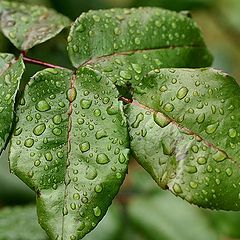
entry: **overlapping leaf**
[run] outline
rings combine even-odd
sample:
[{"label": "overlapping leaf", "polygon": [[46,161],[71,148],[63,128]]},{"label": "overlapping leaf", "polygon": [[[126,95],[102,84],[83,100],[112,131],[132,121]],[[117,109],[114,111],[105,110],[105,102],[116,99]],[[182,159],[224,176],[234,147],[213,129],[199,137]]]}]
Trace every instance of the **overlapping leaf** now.
[{"label": "overlapping leaf", "polygon": [[0,153],[1,153],[6,144],[8,138],[11,130],[14,114],[14,106],[16,94],[17,93],[21,77],[24,71],[24,65],[22,60],[20,57],[17,61],[14,56],[11,54],[0,53],[0,86],[1,90],[0,99]]},{"label": "overlapping leaf", "polygon": [[19,119],[16,128],[15,135],[12,139],[10,155],[12,170],[37,193],[37,200],[39,220],[52,239],[79,239],[95,227],[104,215],[121,185],[126,173],[128,158],[128,138],[126,125],[121,108],[121,102],[117,102],[118,93],[113,84],[100,74],[86,68],[80,68],[75,76],[71,71],[63,70],[48,69],[38,73],[33,77],[26,89],[22,103],[17,112]]},{"label": "overlapping leaf", "polygon": [[239,139],[240,135],[239,123],[240,117],[238,109],[240,101],[238,84],[230,77],[218,71],[210,69],[193,70],[189,69],[164,69],[152,73],[145,79],[140,87],[141,91],[134,94],[134,101],[128,109],[128,114],[130,129],[130,134],[132,139],[131,148],[139,162],[152,176],[157,183],[163,188],[168,188],[175,194],[190,202],[206,208],[236,210],[240,210],[239,167]]},{"label": "overlapping leaf", "polygon": [[131,80],[139,81],[140,77],[153,69],[161,67],[185,67],[183,66],[196,67],[209,66],[211,63],[211,57],[208,52],[204,43],[200,32],[195,23],[189,18],[183,15],[173,12],[157,8],[140,8],[138,9],[119,9],[92,11],[81,15],[72,26],[68,40],[68,49],[70,58],[74,66],[78,67],[84,64],[89,64],[100,71],[104,71],[114,82],[118,81],[118,85],[124,82]]},{"label": "overlapping leaf", "polygon": [[40,6],[36,6],[14,2],[0,1],[0,27],[5,36],[20,50],[27,50],[38,44],[42,43],[52,38],[58,34],[64,28],[70,25],[70,20],[66,17],[58,13],[53,10]]}]

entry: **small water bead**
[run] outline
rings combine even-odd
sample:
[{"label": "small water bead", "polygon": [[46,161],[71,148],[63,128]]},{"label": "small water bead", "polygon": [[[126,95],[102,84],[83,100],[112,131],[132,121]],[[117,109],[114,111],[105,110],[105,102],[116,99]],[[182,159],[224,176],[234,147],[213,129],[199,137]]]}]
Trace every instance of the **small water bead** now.
[{"label": "small water bead", "polygon": [[101,215],[101,210],[98,206],[93,209],[94,213],[95,216],[98,217]]},{"label": "small water bead", "polygon": [[144,114],[143,113],[139,113],[136,117],[135,121],[130,125],[134,128],[138,128],[140,124],[144,119]]},{"label": "small water bead", "polygon": [[101,110],[99,109],[95,109],[94,112],[94,116],[98,117],[99,116],[101,115]]},{"label": "small water bead", "polygon": [[109,103],[110,99],[109,97],[104,97],[103,100],[104,105],[105,104]]},{"label": "small water bead", "polygon": [[60,128],[54,128],[52,131],[54,135],[58,136],[61,135],[62,131]]},{"label": "small water bead", "polygon": [[191,188],[196,189],[198,185],[197,182],[193,181],[192,180],[189,184]]},{"label": "small water bead", "polygon": [[226,172],[227,176],[231,177],[230,176],[234,173],[233,172],[231,168],[227,168],[225,172]]},{"label": "small water bead", "polygon": [[39,160],[35,160],[34,164],[37,168],[41,163],[41,161]]},{"label": "small water bead", "polygon": [[19,136],[22,132],[22,128],[18,127],[19,128],[15,129],[14,134],[14,136]]},{"label": "small water bead", "polygon": [[139,74],[142,72],[142,67],[138,64],[131,64],[134,71]]},{"label": "small water bead", "polygon": [[80,102],[80,107],[81,105],[82,109],[89,109],[90,108],[92,104],[92,100],[86,99],[82,99]]},{"label": "small water bead", "polygon": [[232,129],[229,129],[228,133],[229,137],[234,138],[237,136],[237,131],[235,129],[231,128]]},{"label": "small water bead", "polygon": [[164,92],[168,90],[167,86],[164,85],[162,86],[158,89],[162,92]]},{"label": "small water bead", "polygon": [[216,162],[220,162],[224,161],[227,157],[226,153],[225,153],[221,151],[218,151],[212,156],[213,158]]},{"label": "small water bead", "polygon": [[51,153],[52,152],[49,152],[45,153],[45,159],[48,161],[52,161],[53,157]]},{"label": "small water bead", "polygon": [[201,115],[200,113],[196,119],[197,123],[201,124],[202,123],[205,121],[205,113],[201,113]]},{"label": "small water bead", "polygon": [[121,153],[118,158],[118,161],[122,164],[124,164],[125,163],[127,159],[125,155]]},{"label": "small water bead", "polygon": [[95,136],[98,141],[100,139],[108,136],[107,132],[103,129],[100,129],[100,130],[96,132]]},{"label": "small water bead", "polygon": [[98,153],[96,160],[97,163],[100,164],[107,164],[109,161],[110,163],[110,161],[107,155],[103,153],[99,154]]},{"label": "small water bead", "polygon": [[85,177],[90,180],[93,180],[97,177],[98,173],[97,175],[97,170],[95,168],[91,167],[88,166],[86,169],[85,173]]},{"label": "small water bead", "polygon": [[188,165],[187,164],[185,168],[187,172],[192,174],[197,172],[197,168],[194,166]]},{"label": "small water bead", "polygon": [[163,109],[167,112],[172,112],[174,109],[174,105],[170,103],[166,103],[163,107]]},{"label": "small water bead", "polygon": [[24,145],[25,147],[30,148],[34,145],[34,140],[31,138],[29,138],[25,140]]},{"label": "small water bead", "polygon": [[81,144],[80,145],[79,147],[82,153],[87,152],[90,148],[90,143],[89,142],[85,142]]},{"label": "small water bead", "polygon": [[216,123],[212,124],[208,126],[207,127],[205,131],[207,132],[205,133],[212,134],[217,130],[217,129],[219,125],[219,123]]},{"label": "small water bead", "polygon": [[177,98],[181,100],[182,99],[185,97],[187,96],[185,95],[187,95],[189,90],[187,89],[189,88],[183,87],[179,89],[177,93]]},{"label": "small water bead", "polygon": [[81,125],[86,121],[82,118],[78,118],[77,121],[78,124]]},{"label": "small water bead", "polygon": [[96,185],[94,189],[96,193],[98,193],[102,192],[103,188],[102,186],[98,184],[99,185]]},{"label": "small water bead", "polygon": [[157,124],[162,128],[166,127],[171,121],[170,120],[170,119],[159,113],[154,113],[153,117],[156,124]]},{"label": "small water bead", "polygon": [[81,231],[85,228],[85,222],[81,221],[79,221],[78,225],[78,229],[76,230]]},{"label": "small water bead", "polygon": [[181,187],[178,183],[174,183],[173,187],[173,191],[177,194],[183,193],[182,192],[182,188]]},{"label": "small water bead", "polygon": [[107,113],[110,115],[116,115],[119,111],[118,106],[116,106],[113,104],[107,108]]},{"label": "small water bead", "polygon": [[81,200],[83,204],[84,202],[84,204],[88,203],[88,198],[86,197],[82,197]]},{"label": "small water bead", "polygon": [[119,76],[126,80],[131,80],[132,78],[132,76],[130,72],[128,71],[120,71],[119,75],[121,75]]},{"label": "small water bead", "polygon": [[204,157],[199,157],[197,160],[197,161],[199,165],[203,165],[207,163],[207,159]]},{"label": "small water bead", "polygon": [[47,100],[41,100],[43,101],[39,101],[36,105],[37,106],[35,106],[38,111],[43,112],[47,111],[51,109],[51,106],[45,101]]},{"label": "small water bead", "polygon": [[59,114],[55,115],[52,119],[53,123],[57,125],[59,125],[62,121],[62,116]]},{"label": "small water bead", "polygon": [[221,183],[220,179],[215,179],[216,184],[219,185]]},{"label": "small water bead", "polygon": [[42,124],[40,124],[33,129],[33,133],[37,136],[38,136],[42,135],[46,128],[46,126],[43,122]]}]

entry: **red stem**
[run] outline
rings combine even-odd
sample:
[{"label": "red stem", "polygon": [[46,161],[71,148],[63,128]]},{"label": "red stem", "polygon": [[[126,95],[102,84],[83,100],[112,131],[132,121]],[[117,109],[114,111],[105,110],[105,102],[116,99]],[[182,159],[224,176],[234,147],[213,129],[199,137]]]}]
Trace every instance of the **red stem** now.
[{"label": "red stem", "polygon": [[129,99],[125,97],[121,96],[120,98],[119,96],[119,100],[125,102],[123,103],[127,103],[128,104],[133,102],[133,100],[131,99]]},{"label": "red stem", "polygon": [[44,62],[40,60],[35,59],[27,57],[26,55],[26,51],[22,51],[22,53],[23,61],[27,63],[38,65],[49,68],[53,68],[64,69],[63,67],[56,65]]}]

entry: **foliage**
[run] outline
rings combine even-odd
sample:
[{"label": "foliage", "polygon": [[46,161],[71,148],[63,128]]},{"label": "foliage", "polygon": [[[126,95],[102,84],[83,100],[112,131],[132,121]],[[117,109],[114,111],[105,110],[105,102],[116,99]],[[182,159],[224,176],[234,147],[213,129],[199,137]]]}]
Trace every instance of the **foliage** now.
[{"label": "foliage", "polygon": [[[84,13],[72,24],[67,40],[69,56],[75,71],[27,57],[26,52],[34,46],[53,38],[64,28],[70,26],[70,20],[64,16],[44,7],[0,1],[0,23],[3,34],[21,51],[21,55],[16,60],[12,54],[1,53],[0,58],[0,81],[3,91],[0,101],[1,114],[0,119],[1,128],[0,137],[1,151],[5,148],[11,135],[10,148],[10,169],[36,193],[39,222],[51,239],[69,239],[73,240],[82,238],[94,228],[104,216],[123,182],[128,168],[130,156],[134,156],[141,165],[146,169],[161,188],[170,190],[175,194],[198,206],[214,209],[239,210],[238,172],[239,142],[238,124],[239,86],[231,77],[209,67],[212,61],[199,29],[194,21],[185,14],[151,7],[142,8],[101,10]],[[24,69],[24,63],[35,63],[49,67],[36,73],[26,85],[20,97],[16,97]],[[137,225],[145,224],[135,219]],[[186,217],[194,220],[194,215],[190,215]],[[152,198],[153,205],[158,200]],[[201,220],[204,229],[205,222]]]}]

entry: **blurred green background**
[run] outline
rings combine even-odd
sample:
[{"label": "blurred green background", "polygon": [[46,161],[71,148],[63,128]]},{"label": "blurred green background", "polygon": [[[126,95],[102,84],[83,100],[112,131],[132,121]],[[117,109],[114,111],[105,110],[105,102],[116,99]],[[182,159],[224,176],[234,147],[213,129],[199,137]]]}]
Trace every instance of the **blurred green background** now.
[{"label": "blurred green background", "polygon": [[[200,209],[187,203],[165,191],[160,190],[143,169],[133,160],[130,164],[129,173],[119,194],[104,219],[93,232],[83,239],[88,240],[204,240],[235,240],[240,239],[240,212],[219,212]],[[202,30],[206,43],[214,57],[213,66],[230,74],[240,83],[240,0],[86,0],[19,0],[19,2],[26,2],[48,6],[53,8],[69,17],[73,20],[83,12],[92,9],[119,7],[157,6],[178,11],[191,10],[191,14]],[[6,150],[0,159],[0,240],[47,240],[46,236],[37,223],[36,213],[34,204],[35,198],[33,192],[14,176],[9,173]],[[66,42],[67,31],[63,31],[59,36],[34,48],[29,52],[29,56],[71,68],[67,55]],[[0,52],[10,52],[18,54],[17,50],[0,34]],[[37,66],[28,66],[24,77],[26,81],[35,72],[42,68]]]}]

